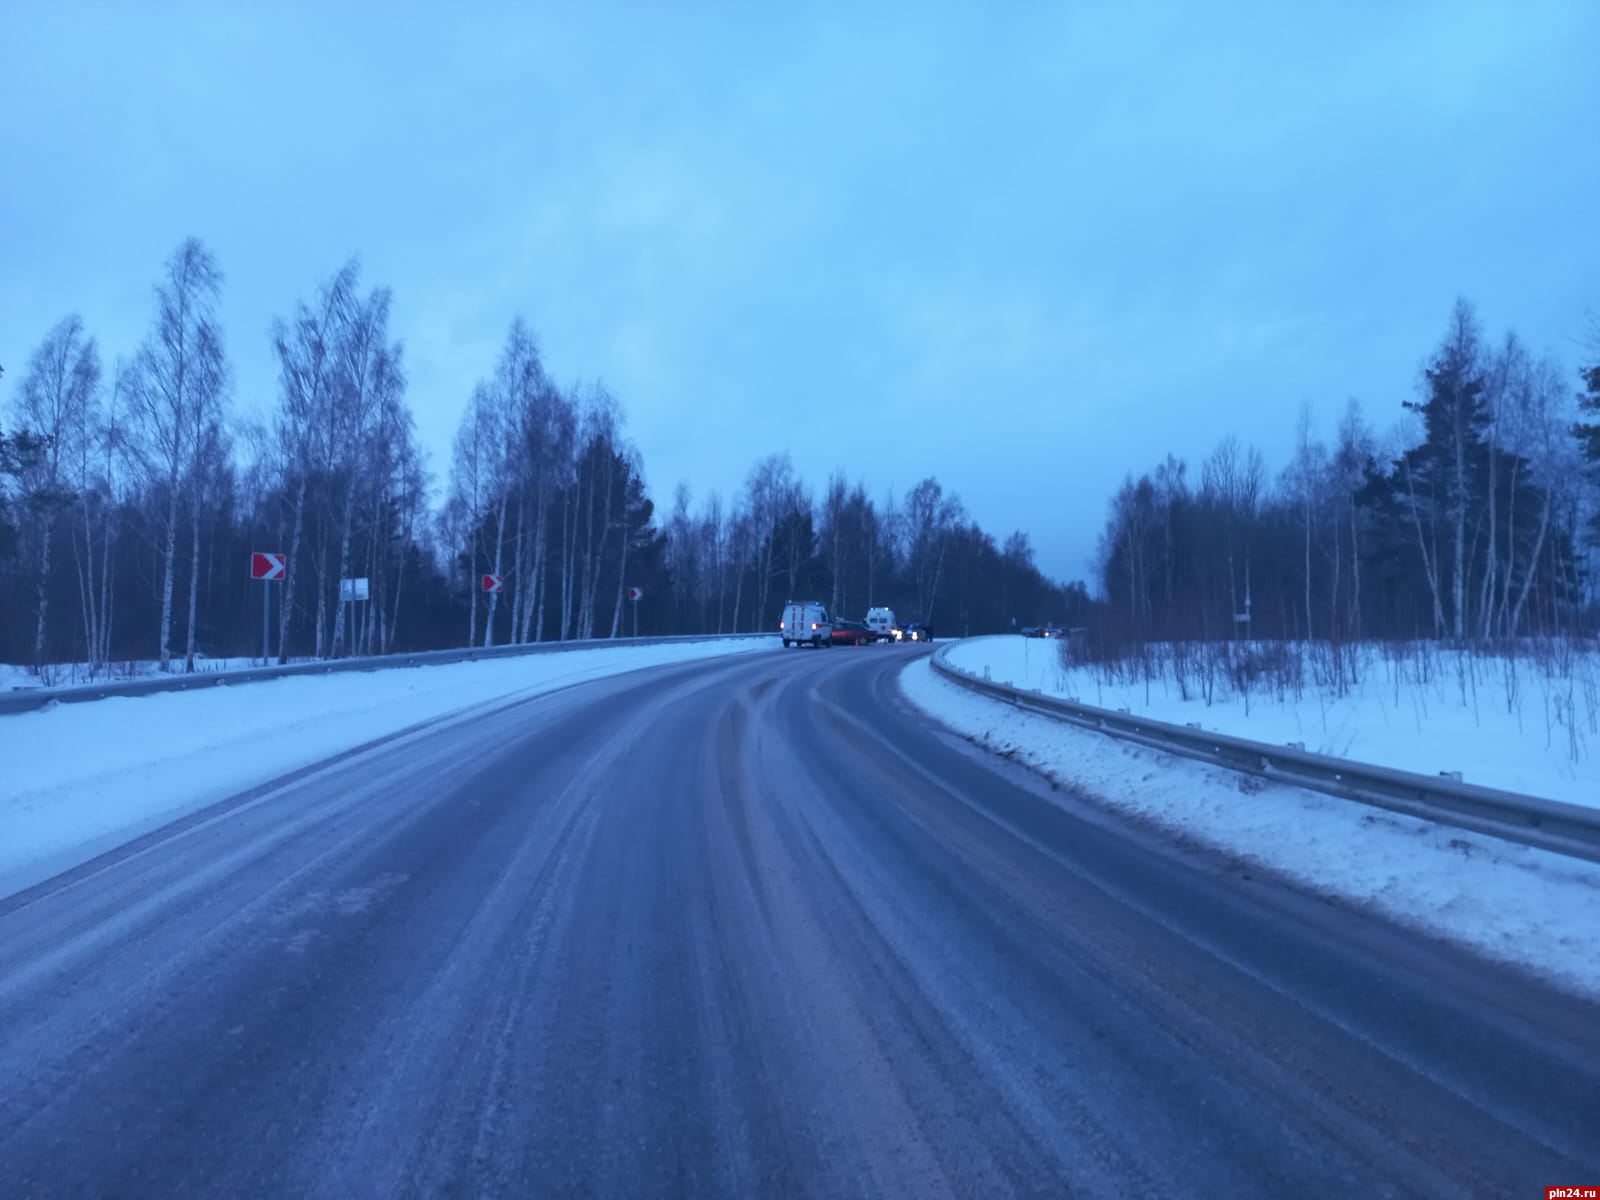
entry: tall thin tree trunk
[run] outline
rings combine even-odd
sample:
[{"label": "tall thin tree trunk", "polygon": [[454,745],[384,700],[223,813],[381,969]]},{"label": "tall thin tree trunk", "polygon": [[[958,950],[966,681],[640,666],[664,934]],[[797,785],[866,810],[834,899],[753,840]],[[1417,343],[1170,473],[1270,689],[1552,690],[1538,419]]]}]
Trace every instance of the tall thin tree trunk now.
[{"label": "tall thin tree trunk", "polygon": [[47,622],[49,595],[49,577],[51,565],[51,550],[53,527],[52,515],[47,505],[42,515],[41,548],[37,589],[37,615],[34,651],[34,663],[42,666],[45,660]]},{"label": "tall thin tree trunk", "polygon": [[564,488],[562,502],[562,533],[560,590],[561,612],[561,630],[558,640],[567,641],[572,627],[572,598],[573,546],[575,539],[575,522],[569,526],[569,517],[574,509],[572,488]]},{"label": "tall thin tree trunk", "polygon": [[1497,497],[1498,465],[1492,437],[1488,446],[1489,466],[1488,495],[1488,544],[1483,578],[1479,591],[1479,603],[1478,624],[1480,641],[1486,641],[1492,636],[1493,603],[1499,566]]},{"label": "tall thin tree trunk", "polygon": [[197,644],[197,604],[200,573],[201,511],[197,496],[192,505],[191,514],[192,536],[191,569],[189,588],[185,661],[186,673],[194,673]]},{"label": "tall thin tree trunk", "polygon": [[355,502],[355,488],[353,479],[346,487],[342,506],[338,564],[338,576],[340,592],[340,601],[335,610],[331,647],[334,652],[341,652],[348,656],[353,653],[354,631],[345,631],[347,605],[344,601],[343,590],[350,566],[349,557]]},{"label": "tall thin tree trunk", "polygon": [[387,654],[393,653],[401,603],[404,593],[404,572],[406,555],[403,550],[398,558],[395,570],[392,600],[388,620],[383,632],[382,653]]},{"label": "tall thin tree trunk", "polygon": [[524,577],[524,535],[526,516],[526,500],[524,487],[519,483],[518,488],[513,553],[512,577],[513,583],[510,641],[513,645],[525,641],[524,608],[528,602],[530,590]]},{"label": "tall thin tree trunk", "polygon": [[619,555],[618,581],[614,611],[610,635],[613,640],[618,636],[621,623],[621,617],[626,586],[625,581],[629,538],[624,514],[624,526],[621,532],[621,547]]},{"label": "tall thin tree trunk", "polygon": [[319,540],[318,553],[318,602],[316,624],[316,653],[319,658],[331,657],[336,649],[331,636],[333,617],[331,610],[342,604],[337,563],[333,566],[333,573],[331,581],[329,563],[331,551],[329,534],[325,528]]},{"label": "tall thin tree trunk", "polygon": [[1534,546],[1529,557],[1529,567],[1526,573],[1514,607],[1511,612],[1509,624],[1509,634],[1513,637],[1518,635],[1522,613],[1538,571],[1538,562],[1543,552],[1552,508],[1551,493],[1546,489],[1546,498],[1542,509]]},{"label": "tall thin tree trunk", "polygon": [[[70,539],[73,550],[73,558],[80,599],[80,612],[83,624],[85,660],[93,675],[95,666],[93,606],[94,602],[93,586],[93,542],[86,537],[87,550],[79,543],[75,529]],[[85,557],[87,557],[87,573],[85,567]]]},{"label": "tall thin tree trunk", "polygon": [[[506,490],[501,490],[496,522],[495,547],[493,559],[493,574],[498,577],[502,577],[502,567],[508,499]],[[486,648],[494,646],[494,624],[499,593],[491,591],[488,595],[487,613],[484,630],[483,646]]]},{"label": "tall thin tree trunk", "polygon": [[545,619],[547,570],[546,563],[548,540],[549,498],[547,488],[541,483],[535,507],[535,532],[532,605],[533,611],[533,641],[543,641]]},{"label": "tall thin tree trunk", "polygon": [[586,480],[584,509],[585,513],[584,527],[583,564],[578,601],[578,638],[585,639],[589,636],[590,624],[590,607],[592,603],[591,580],[594,568],[593,517],[594,473],[591,469]]},{"label": "tall thin tree trunk", "polygon": [[1359,641],[1361,637],[1361,606],[1362,602],[1360,566],[1359,513],[1356,504],[1350,503],[1350,520],[1352,533],[1351,552],[1352,579],[1351,618],[1351,637],[1353,641]]},{"label": "tall thin tree trunk", "polygon": [[301,473],[297,484],[283,592],[280,603],[278,650],[278,661],[280,665],[286,663],[288,658],[288,638],[299,572],[298,568],[303,530],[304,507],[307,484],[305,474]]},{"label": "tall thin tree trunk", "polygon": [[1442,636],[1445,624],[1436,566],[1437,554],[1429,556],[1428,541],[1423,529],[1409,464],[1406,463],[1408,493],[1411,503],[1407,506],[1410,510],[1433,606],[1434,637]]},{"label": "tall thin tree trunk", "polygon": [[1330,593],[1329,612],[1330,616],[1329,637],[1331,641],[1339,642],[1341,633],[1339,619],[1342,564],[1342,553],[1339,543],[1341,539],[1339,515],[1336,511],[1331,514],[1330,528],[1333,536],[1333,544],[1331,556],[1332,578]]},{"label": "tall thin tree trunk", "polygon": [[715,547],[715,568],[717,616],[716,631],[720,636],[725,630],[724,626],[726,591],[726,567],[724,550],[719,530]]},{"label": "tall thin tree trunk", "polygon": [[1516,508],[1519,462],[1514,457],[1509,481],[1507,499],[1508,505],[1506,537],[1506,559],[1505,568],[1501,575],[1501,594],[1499,600],[1498,623],[1503,635],[1511,636],[1510,620],[1511,598],[1516,561]]},{"label": "tall thin tree trunk", "polygon": [[1309,642],[1313,637],[1312,576],[1311,561],[1312,535],[1311,503],[1308,495],[1304,508],[1304,596],[1306,623],[1305,637]]},{"label": "tall thin tree trunk", "polygon": [[162,600],[160,618],[160,670],[164,673],[170,672],[171,661],[170,633],[172,613],[177,532],[177,485],[175,479],[170,482],[169,499],[164,542]]},{"label": "tall thin tree trunk", "polygon": [[86,646],[91,666],[97,668],[103,665],[99,653],[99,631],[100,621],[99,600],[95,568],[94,525],[93,514],[88,498],[89,490],[85,487],[83,508],[84,528],[84,599]]},{"label": "tall thin tree trunk", "polygon": [[1465,608],[1467,499],[1465,430],[1463,426],[1464,417],[1458,399],[1455,426],[1455,464],[1456,484],[1454,534],[1454,555],[1452,589],[1454,611],[1452,615],[1454,639],[1459,643],[1465,640]]},{"label": "tall thin tree trunk", "polygon": [[113,613],[114,583],[111,567],[113,534],[113,509],[108,505],[102,535],[102,551],[101,592],[98,660],[102,665],[109,661],[111,646],[111,633]]}]

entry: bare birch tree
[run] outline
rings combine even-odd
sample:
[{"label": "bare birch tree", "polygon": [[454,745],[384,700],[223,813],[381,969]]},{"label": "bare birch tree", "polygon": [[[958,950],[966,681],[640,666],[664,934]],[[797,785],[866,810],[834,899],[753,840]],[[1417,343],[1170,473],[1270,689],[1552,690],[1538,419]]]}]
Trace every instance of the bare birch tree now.
[{"label": "bare birch tree", "polygon": [[211,254],[197,238],[186,240],[167,261],[156,290],[156,313],[152,332],[137,355],[128,392],[129,444],[133,459],[162,508],[159,649],[161,670],[171,670],[171,636],[178,536],[185,491],[204,447],[195,431],[205,429],[219,409],[227,370],[215,313],[222,277]]},{"label": "bare birch tree", "polygon": [[[19,423],[44,439],[43,450],[23,477],[23,487],[36,527],[36,613],[33,658],[36,665],[45,663],[54,531],[57,517],[72,501],[74,486],[84,483],[84,465],[92,453],[95,438],[92,429],[100,379],[100,365],[94,340],[85,334],[81,320],[75,313],[59,321],[33,355],[21,385],[17,407]],[[85,610],[86,636],[89,632],[89,612]]]}]

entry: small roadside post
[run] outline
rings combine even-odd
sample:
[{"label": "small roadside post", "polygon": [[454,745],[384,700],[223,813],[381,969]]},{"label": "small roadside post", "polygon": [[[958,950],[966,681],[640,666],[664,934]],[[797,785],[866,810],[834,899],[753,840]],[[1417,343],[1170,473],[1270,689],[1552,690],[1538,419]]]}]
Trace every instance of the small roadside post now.
[{"label": "small roadside post", "polygon": [[346,631],[344,645],[347,657],[354,655],[349,648],[355,646],[355,606],[358,601],[368,601],[370,597],[370,582],[368,578],[347,578],[340,581],[340,600],[348,605],[348,616],[345,622]]}]

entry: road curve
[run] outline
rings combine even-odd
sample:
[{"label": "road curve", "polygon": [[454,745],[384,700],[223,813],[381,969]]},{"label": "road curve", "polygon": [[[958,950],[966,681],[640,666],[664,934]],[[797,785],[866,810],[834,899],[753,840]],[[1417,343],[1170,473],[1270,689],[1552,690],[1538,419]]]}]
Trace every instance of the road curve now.
[{"label": "road curve", "polygon": [[0,903],[0,1196],[68,1196],[1231,1196],[1534,1196],[1549,1184],[1600,1181],[1600,1012],[1123,823],[930,726],[906,707],[894,679],[912,648],[875,648],[758,653],[648,670],[448,721],[211,809]]}]

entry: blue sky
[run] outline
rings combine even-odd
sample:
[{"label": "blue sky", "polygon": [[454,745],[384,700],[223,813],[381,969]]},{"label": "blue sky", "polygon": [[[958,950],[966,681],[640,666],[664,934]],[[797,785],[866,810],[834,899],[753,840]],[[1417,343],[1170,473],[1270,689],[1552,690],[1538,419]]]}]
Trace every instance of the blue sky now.
[{"label": "blue sky", "polygon": [[1025,527],[1052,575],[1088,575],[1107,500],[1123,476],[1174,452],[1195,461],[1234,431],[1283,464],[1303,400],[1330,426],[1352,395],[1382,424],[1397,414],[1458,293],[1474,299],[1492,332],[1511,327],[1576,368],[1586,309],[1600,308],[1600,3],[886,5],[865,16],[842,6],[625,5],[85,4],[8,0],[0,19],[0,405],[49,325],[77,310],[111,360],[141,338],[160,261],[187,234],[203,237],[227,273],[223,310],[239,408],[262,413],[277,387],[267,328],[351,253],[395,292],[394,331],[406,342],[411,400],[442,491],[451,435],[474,381],[489,372],[513,315],[529,319],[558,380],[603,380],[621,400],[660,505],[678,482],[731,495],[758,456],[786,448],[814,487],[837,467],[882,493],[936,474],[996,536]]}]

